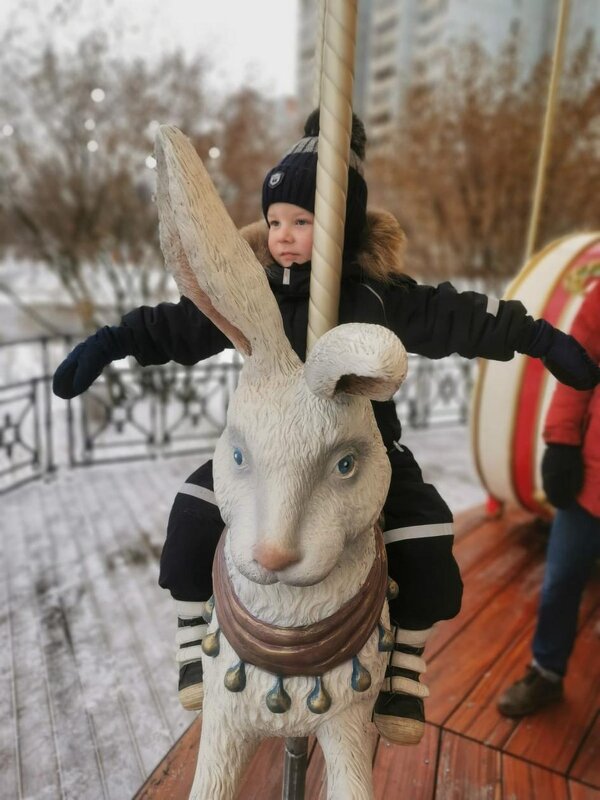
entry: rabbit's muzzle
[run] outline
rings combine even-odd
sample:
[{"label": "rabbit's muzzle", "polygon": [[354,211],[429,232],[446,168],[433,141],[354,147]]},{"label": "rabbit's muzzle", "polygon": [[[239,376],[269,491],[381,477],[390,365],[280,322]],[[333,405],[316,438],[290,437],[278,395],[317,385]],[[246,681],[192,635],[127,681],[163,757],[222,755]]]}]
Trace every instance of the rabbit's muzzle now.
[{"label": "rabbit's muzzle", "polygon": [[253,556],[256,562],[264,569],[270,572],[280,572],[297,563],[301,560],[301,556],[295,551],[274,543],[260,542],[253,547]]}]

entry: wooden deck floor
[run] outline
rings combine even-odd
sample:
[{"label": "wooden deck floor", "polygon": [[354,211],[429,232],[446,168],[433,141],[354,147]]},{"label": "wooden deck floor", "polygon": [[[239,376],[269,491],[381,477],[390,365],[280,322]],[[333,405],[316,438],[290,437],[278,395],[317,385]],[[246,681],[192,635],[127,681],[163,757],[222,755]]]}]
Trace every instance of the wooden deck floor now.
[{"label": "wooden deck floor", "polygon": [[[175,693],[176,674],[173,660],[174,610],[169,596],[157,587],[158,559],[170,504],[181,479],[196,465],[179,460],[66,472],[49,483],[34,483],[2,498],[0,521],[0,783],[1,800],[116,800],[187,797],[200,728],[193,715],[180,709]],[[427,651],[431,697],[427,702],[428,732],[419,748],[397,748],[380,741],[375,754],[376,797],[444,800],[600,798],[600,692],[598,620],[600,581],[597,574],[587,590],[581,616],[581,629],[566,685],[567,699],[563,704],[517,724],[502,719],[494,708],[498,692],[520,674],[526,664],[543,566],[544,536],[523,513],[512,511],[503,521],[483,521],[480,510],[461,515],[457,552],[465,581],[465,601],[459,618],[438,627]],[[248,774],[240,797],[267,800],[281,796],[281,742],[269,741],[262,747]],[[316,748],[309,766],[307,800],[322,797],[323,765]]]},{"label": "wooden deck floor", "polygon": [[175,608],[169,596],[157,586],[158,564],[169,508],[179,484],[196,463],[178,460],[68,471],[49,483],[33,483],[1,498],[0,522],[0,796],[1,800],[129,800],[195,717],[181,708],[176,697],[176,670],[174,659]]},{"label": "wooden deck floor", "polygon": [[[543,529],[522,512],[511,509],[502,520],[486,520],[476,508],[459,519],[460,534],[456,549],[465,582],[464,608],[458,618],[437,628],[428,647],[428,675],[431,696],[426,704],[428,722],[426,736],[419,746],[411,748],[396,747],[379,739],[374,758],[375,798],[407,798],[411,800],[482,800],[486,798],[513,800],[591,800],[600,798],[600,637],[598,613],[600,606],[600,576],[597,571],[586,592],[580,617],[580,631],[566,682],[566,701],[519,722],[504,719],[494,707],[500,691],[521,675],[530,658],[530,646],[543,567],[546,538]],[[135,800],[181,800],[188,796],[202,723],[197,719],[137,794]],[[277,800],[281,797],[283,745],[280,739],[264,742],[249,768],[239,797],[245,800]],[[312,745],[307,778],[306,800],[325,799],[324,765],[319,747]]]}]

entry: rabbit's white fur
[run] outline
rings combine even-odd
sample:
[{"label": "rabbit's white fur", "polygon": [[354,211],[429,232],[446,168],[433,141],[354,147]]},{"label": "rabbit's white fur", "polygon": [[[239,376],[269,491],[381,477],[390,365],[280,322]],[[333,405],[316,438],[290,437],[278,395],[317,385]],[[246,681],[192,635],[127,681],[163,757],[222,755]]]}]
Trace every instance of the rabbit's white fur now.
[{"label": "rabbit's white fur", "polygon": [[[236,393],[229,404],[226,429],[218,442],[214,458],[215,495],[227,527],[225,562],[234,590],[249,612],[264,622],[293,627],[308,625],[331,615],[351,598],[364,582],[375,557],[374,527],[389,488],[390,466],[369,401],[391,396],[406,374],[407,358],[401,343],[386,328],[370,325],[340,326],[321,338],[303,365],[291,349],[262,267],[243,246],[190,143],[174,128],[161,128],[157,138],[161,240],[167,263],[187,293],[232,339],[246,358]],[[286,713],[271,713],[264,700],[276,681],[273,675],[251,665],[246,665],[246,689],[237,694],[224,687],[224,674],[240,660],[221,633],[219,655],[204,658],[205,700],[200,751],[191,797],[197,800],[233,798],[245,765],[262,737],[316,735],[325,754],[329,798],[364,800],[372,796],[371,751],[368,745],[372,708],[384,676],[388,655],[378,650],[378,630],[373,632],[357,656],[372,678],[370,688],[360,694],[351,687],[352,661],[340,664],[322,677],[333,703],[326,713],[312,714],[305,703],[316,682],[312,677],[285,677],[284,686],[292,701]],[[337,465],[347,455],[354,457],[354,469],[344,476]],[[219,626],[217,606],[208,631],[215,631]],[[387,603],[380,619],[389,627]]]}]

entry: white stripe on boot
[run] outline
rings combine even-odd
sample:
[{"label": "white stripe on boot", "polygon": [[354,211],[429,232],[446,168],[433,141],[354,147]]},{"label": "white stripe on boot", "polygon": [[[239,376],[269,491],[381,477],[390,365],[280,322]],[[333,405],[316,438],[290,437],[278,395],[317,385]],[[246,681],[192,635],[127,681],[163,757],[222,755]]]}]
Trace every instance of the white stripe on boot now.
[{"label": "white stripe on boot", "polygon": [[[424,735],[425,729],[422,699],[430,694],[427,686],[419,681],[420,675],[426,671],[426,664],[421,654],[399,651],[395,647],[421,650],[425,645],[432,628],[419,631],[397,628],[394,635],[395,643],[394,649],[391,653],[381,691],[375,705],[374,722],[381,735],[393,743],[403,745],[414,745],[419,743]],[[395,670],[404,670],[413,673],[415,677],[393,674]],[[405,701],[410,697],[410,702]]]},{"label": "white stripe on boot", "polygon": [[201,710],[203,702],[203,687],[201,663],[202,659],[202,640],[206,635],[208,626],[205,620],[205,602],[176,601],[178,622],[202,618],[197,624],[178,626],[176,637],[176,660],[179,665],[180,677],[178,696],[183,707],[189,710]]},{"label": "white stripe on boot", "polygon": [[[385,678],[382,687],[382,691],[397,691],[423,698],[429,696],[429,689],[425,684],[403,676],[393,676],[389,678]],[[417,648],[424,648],[432,628],[417,631],[399,628],[395,628],[395,643],[401,646],[405,645]],[[426,661],[421,657],[393,650],[391,655],[389,665],[406,669],[422,674],[426,672]]]}]

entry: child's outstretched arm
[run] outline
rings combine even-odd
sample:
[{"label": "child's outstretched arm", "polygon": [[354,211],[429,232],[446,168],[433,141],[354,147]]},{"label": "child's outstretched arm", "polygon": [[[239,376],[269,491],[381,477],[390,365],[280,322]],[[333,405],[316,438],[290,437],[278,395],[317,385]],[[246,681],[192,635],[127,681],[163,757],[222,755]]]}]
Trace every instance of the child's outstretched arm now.
[{"label": "child's outstretched arm", "polygon": [[576,389],[587,390],[594,388],[600,380],[600,369],[574,337],[564,333],[543,320],[534,320],[519,300],[496,300],[476,292],[459,292],[448,282],[436,287],[419,285],[408,279],[404,280],[387,291],[386,314],[389,325],[403,342],[408,351],[437,359],[456,352],[468,358],[481,357],[496,360],[511,360],[516,352],[539,358],[558,380]]},{"label": "child's outstretched arm", "polygon": [[554,327],[544,320],[535,320],[532,338],[526,348],[518,351],[527,355],[540,358],[546,367],[560,383],[577,390],[583,391],[593,389],[600,381],[600,369],[590,356],[586,350],[574,336],[567,334]]},{"label": "child's outstretched arm", "polygon": [[131,311],[124,315],[119,326],[105,326],[76,346],[56,370],[53,380],[53,390],[56,395],[65,399],[75,397],[85,391],[111,362],[132,355],[142,366],[163,364],[171,360],[184,365],[192,365],[231,346],[230,342],[212,322],[186,297],[182,297],[178,304],[162,303],[154,307],[142,306]]}]

